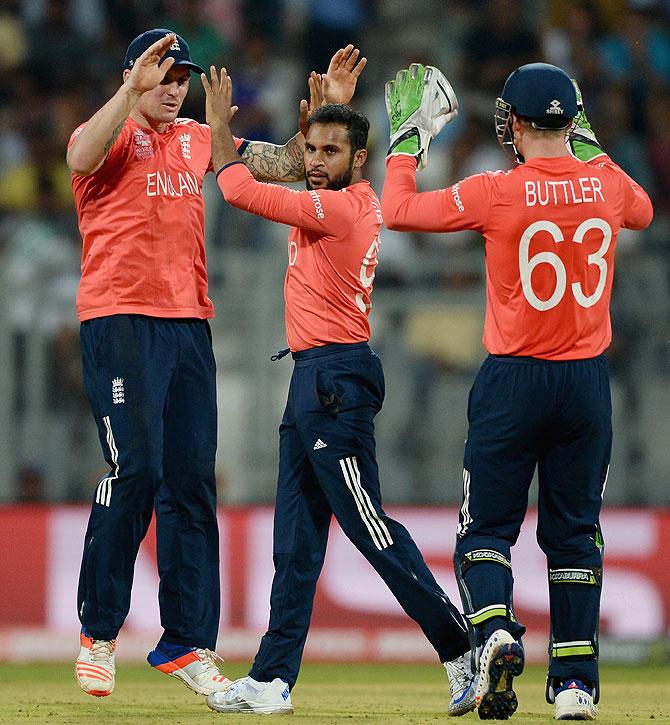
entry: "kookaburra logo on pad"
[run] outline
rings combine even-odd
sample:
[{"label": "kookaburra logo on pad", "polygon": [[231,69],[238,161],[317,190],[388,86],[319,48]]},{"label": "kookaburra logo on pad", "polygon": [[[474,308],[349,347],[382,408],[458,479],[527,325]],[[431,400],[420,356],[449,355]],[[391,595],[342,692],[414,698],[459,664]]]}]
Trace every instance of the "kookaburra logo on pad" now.
[{"label": "kookaburra logo on pad", "polygon": [[563,110],[560,104],[560,101],[555,99],[550,102],[550,108],[546,109],[546,115],[563,115]]}]

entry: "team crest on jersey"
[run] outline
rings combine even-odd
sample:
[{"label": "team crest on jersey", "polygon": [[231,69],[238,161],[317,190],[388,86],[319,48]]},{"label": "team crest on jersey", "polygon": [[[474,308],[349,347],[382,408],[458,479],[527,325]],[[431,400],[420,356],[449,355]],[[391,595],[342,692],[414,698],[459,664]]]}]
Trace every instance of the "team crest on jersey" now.
[{"label": "team crest on jersey", "polygon": [[133,138],[135,146],[135,155],[138,160],[145,160],[153,157],[154,152],[151,140],[145,132],[140,129],[136,129],[133,133]]},{"label": "team crest on jersey", "polygon": [[191,159],[191,135],[188,133],[184,133],[179,136],[179,140],[181,147],[182,154],[184,159]]}]

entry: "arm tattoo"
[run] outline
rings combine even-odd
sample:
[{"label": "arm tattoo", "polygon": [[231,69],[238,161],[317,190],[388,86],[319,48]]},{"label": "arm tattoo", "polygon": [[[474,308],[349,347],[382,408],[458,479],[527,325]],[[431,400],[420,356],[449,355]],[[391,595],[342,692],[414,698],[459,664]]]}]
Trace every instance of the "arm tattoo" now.
[{"label": "arm tattoo", "polygon": [[286,182],[299,181],[305,178],[302,143],[298,141],[298,137],[302,138],[301,134],[298,134],[281,146],[265,142],[250,141],[241,158],[249,169],[256,180],[263,181],[281,181]]},{"label": "arm tattoo", "polygon": [[125,123],[125,119],[122,123],[117,126],[112,133],[112,135],[105,145],[104,150],[104,156],[106,156],[121,132]]}]

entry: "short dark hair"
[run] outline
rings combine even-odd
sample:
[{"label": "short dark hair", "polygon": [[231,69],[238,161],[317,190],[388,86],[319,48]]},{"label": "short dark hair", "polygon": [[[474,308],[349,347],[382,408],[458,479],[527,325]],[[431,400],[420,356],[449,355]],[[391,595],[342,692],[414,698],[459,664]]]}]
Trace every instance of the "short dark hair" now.
[{"label": "short dark hair", "polygon": [[364,115],[345,104],[326,104],[319,107],[310,115],[308,123],[308,128],[317,123],[325,124],[340,123],[346,127],[352,150],[352,153],[360,149],[365,149],[367,144],[369,128],[369,121]]}]

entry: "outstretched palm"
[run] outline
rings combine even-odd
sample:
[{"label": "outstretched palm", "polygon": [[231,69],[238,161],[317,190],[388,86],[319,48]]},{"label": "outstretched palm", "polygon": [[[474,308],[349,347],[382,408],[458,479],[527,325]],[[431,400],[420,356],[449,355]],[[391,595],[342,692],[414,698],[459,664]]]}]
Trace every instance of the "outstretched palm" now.
[{"label": "outstretched palm", "polygon": [[349,103],[354,94],[358,79],[366,65],[367,59],[363,56],[359,61],[360,50],[350,44],[339,50],[333,55],[326,74],[322,75],[323,94],[325,103]]},{"label": "outstretched palm", "polygon": [[161,63],[161,59],[175,41],[176,37],[175,33],[170,33],[150,46],[135,61],[126,82],[129,83],[130,87],[141,93],[151,90],[161,83],[169,70],[175,62],[175,58],[167,58]]}]

